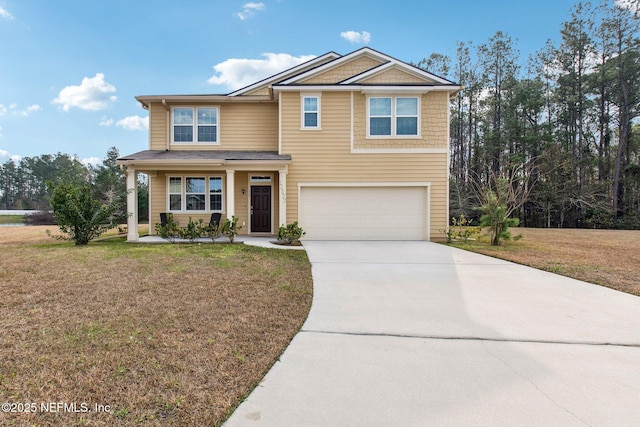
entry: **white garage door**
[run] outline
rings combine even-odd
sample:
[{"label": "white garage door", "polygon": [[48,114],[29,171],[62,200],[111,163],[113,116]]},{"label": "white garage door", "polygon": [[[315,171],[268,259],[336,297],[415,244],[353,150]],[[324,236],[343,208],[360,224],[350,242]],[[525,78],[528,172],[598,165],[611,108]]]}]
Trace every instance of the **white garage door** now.
[{"label": "white garage door", "polygon": [[428,209],[428,192],[426,186],[406,187],[325,187],[302,186],[300,191],[299,224],[306,232],[305,239],[313,240],[427,240]]}]

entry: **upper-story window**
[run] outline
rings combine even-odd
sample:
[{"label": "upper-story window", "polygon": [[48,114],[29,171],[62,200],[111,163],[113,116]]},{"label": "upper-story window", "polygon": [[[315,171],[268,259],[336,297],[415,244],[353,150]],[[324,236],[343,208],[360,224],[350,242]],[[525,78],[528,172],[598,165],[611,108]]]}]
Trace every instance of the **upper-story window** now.
[{"label": "upper-story window", "polygon": [[320,129],[320,95],[301,95],[302,100],[301,104],[302,108],[301,117],[301,129]]},{"label": "upper-story window", "polygon": [[419,136],[419,106],[418,97],[369,97],[368,102],[367,135],[377,137],[390,137]]},{"label": "upper-story window", "polygon": [[192,143],[217,144],[219,132],[218,117],[218,108],[214,107],[175,107],[172,111],[172,143]]}]

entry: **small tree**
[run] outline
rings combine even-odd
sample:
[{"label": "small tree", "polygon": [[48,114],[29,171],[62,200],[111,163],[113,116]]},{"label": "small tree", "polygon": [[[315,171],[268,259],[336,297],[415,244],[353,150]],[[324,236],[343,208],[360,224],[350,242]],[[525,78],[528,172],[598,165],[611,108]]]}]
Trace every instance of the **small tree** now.
[{"label": "small tree", "polygon": [[127,218],[128,214],[121,210],[121,199],[115,198],[103,204],[92,197],[92,190],[90,184],[79,184],[62,183],[54,186],[51,200],[51,204],[57,224],[62,232],[68,235],[67,239],[73,241],[77,245],[87,245],[89,241],[97,237],[106,231],[116,227]]},{"label": "small tree", "polygon": [[509,218],[510,213],[506,205],[501,202],[496,194],[493,190],[488,190],[485,196],[485,202],[480,208],[483,214],[480,219],[480,226],[484,228],[488,226],[492,246],[499,246],[502,239],[509,240],[511,236],[508,230],[510,226],[518,226],[519,222],[519,218]]}]

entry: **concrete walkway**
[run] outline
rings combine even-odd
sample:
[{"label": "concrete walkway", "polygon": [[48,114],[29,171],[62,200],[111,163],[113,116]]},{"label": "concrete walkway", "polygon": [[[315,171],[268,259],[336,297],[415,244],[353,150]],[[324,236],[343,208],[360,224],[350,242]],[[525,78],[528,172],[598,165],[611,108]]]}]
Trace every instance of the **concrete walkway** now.
[{"label": "concrete walkway", "polygon": [[436,244],[424,242],[304,242],[313,267],[314,297],[311,312],[301,331],[259,385],[224,425],[228,426],[410,426],[441,425],[531,426],[640,425],[640,298],[549,273]]},{"label": "concrete walkway", "polygon": [[[253,246],[273,249],[294,250],[304,250],[304,247],[300,246],[289,246],[272,243],[277,239],[274,237],[267,237],[247,236],[243,235],[235,238],[234,242],[238,244],[243,244]],[[156,235],[148,235],[140,238],[138,243],[161,244],[172,244],[169,240]],[[191,242],[187,239],[175,238],[173,242],[182,244],[189,243],[212,244],[212,240],[209,238],[198,238]],[[223,243],[230,243],[227,237],[218,237],[215,242],[216,244]]]}]

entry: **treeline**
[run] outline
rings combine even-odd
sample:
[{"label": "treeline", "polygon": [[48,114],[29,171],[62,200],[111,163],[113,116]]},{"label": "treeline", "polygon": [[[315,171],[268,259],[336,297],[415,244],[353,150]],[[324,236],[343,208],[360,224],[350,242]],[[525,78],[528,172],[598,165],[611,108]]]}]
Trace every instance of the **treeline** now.
[{"label": "treeline", "polygon": [[523,61],[512,38],[499,31],[485,43],[459,42],[455,59],[436,53],[416,64],[433,72],[447,76],[465,86],[451,107],[451,182],[450,203],[452,216],[478,217],[474,207],[479,205],[479,189],[486,188],[501,179],[513,187],[514,193],[526,198],[514,214],[519,217],[521,225],[532,227],[569,227],[640,228],[640,127],[637,120],[640,113],[640,48],[638,11],[618,6],[610,0],[597,6],[581,2],[574,6],[569,20],[563,23],[559,44],[548,43],[540,51]]},{"label": "treeline", "polygon": [[[123,209],[126,213],[126,178],[124,174],[116,163],[119,153],[116,147],[112,147],[108,151],[101,164],[96,166],[83,164],[78,157],[60,153],[53,155],[48,154],[32,157],[25,157],[18,161],[10,160],[0,165],[0,209],[32,209],[46,211],[51,209],[50,202],[53,188],[61,183],[76,184],[88,183],[92,186],[94,198],[106,203],[119,199]],[[144,221],[148,216],[148,188],[146,182],[138,182],[139,220]]]}]

